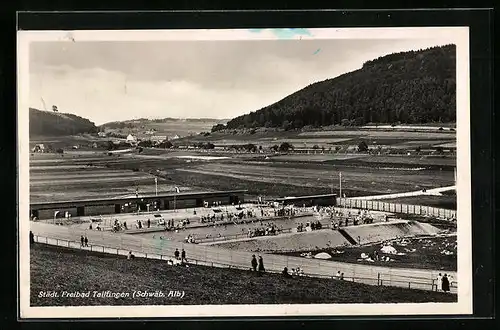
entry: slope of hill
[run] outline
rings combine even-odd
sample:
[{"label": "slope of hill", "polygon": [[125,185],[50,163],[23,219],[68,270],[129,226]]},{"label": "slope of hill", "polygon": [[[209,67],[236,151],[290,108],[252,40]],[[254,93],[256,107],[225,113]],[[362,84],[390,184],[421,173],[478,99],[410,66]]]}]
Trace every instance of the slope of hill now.
[{"label": "slope of hill", "polygon": [[447,45],[440,47],[435,47],[424,50],[391,54],[365,63],[361,69],[330,79],[312,84],[301,90],[271,105],[249,114],[237,117],[228,122],[226,126],[218,125],[214,130],[261,127],[301,128],[308,125],[315,126],[342,125],[346,126],[373,123],[393,123],[397,122],[410,124],[434,122],[446,122],[455,121],[456,86],[456,45]]},{"label": "slope of hill", "polygon": [[85,118],[80,117],[73,114],[65,113],[43,111],[30,107],[29,113],[30,137],[35,136],[55,136],[72,135],[82,133],[88,133],[97,132],[97,128],[94,123]]}]

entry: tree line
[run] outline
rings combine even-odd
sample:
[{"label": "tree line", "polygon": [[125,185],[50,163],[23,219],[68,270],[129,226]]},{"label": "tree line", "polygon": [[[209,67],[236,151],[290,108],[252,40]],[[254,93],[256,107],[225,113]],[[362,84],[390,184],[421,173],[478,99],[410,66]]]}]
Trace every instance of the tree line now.
[{"label": "tree line", "polygon": [[358,126],[370,123],[381,123],[392,124],[396,123],[415,124],[434,122],[452,122],[456,120],[456,45],[447,45],[440,47],[433,47],[425,50],[405,52],[389,55],[364,63],[362,68],[335,78],[312,84],[280,101],[256,111],[232,119],[226,125],[220,124],[213,126],[212,132],[227,129],[236,129],[265,127],[282,128],[286,130],[302,128],[306,126],[318,127],[331,125]]}]

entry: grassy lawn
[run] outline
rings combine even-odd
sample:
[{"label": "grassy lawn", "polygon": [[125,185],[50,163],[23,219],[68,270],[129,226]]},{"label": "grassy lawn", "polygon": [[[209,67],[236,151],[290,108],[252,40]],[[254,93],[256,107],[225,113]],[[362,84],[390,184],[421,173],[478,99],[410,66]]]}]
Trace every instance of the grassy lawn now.
[{"label": "grassy lawn", "polygon": [[[398,245],[397,241],[393,245],[398,252],[406,253],[403,255],[395,255],[385,254],[380,251],[381,245],[379,244],[366,246],[317,250],[313,251],[305,251],[285,253],[280,254],[299,256],[305,252],[310,252],[314,255],[321,252],[329,253],[333,257],[328,260],[355,263],[363,263],[378,266],[429,269],[433,269],[447,271],[457,271],[456,236],[449,237],[421,238],[406,239],[409,243],[403,246]],[[367,262],[361,262],[356,260],[360,257],[361,253],[372,254],[377,250],[380,256],[389,256],[393,261],[387,262],[383,261]],[[453,252],[452,256],[440,253],[445,250]],[[334,250],[341,250],[343,253],[335,255]],[[410,252],[404,249],[415,250]]]},{"label": "grassy lawn", "polygon": [[[216,304],[262,304],[315,303],[344,303],[457,302],[457,295],[401,288],[373,286],[349,282],[339,282],[328,279],[306,278],[295,278],[287,279],[275,274],[266,274],[259,276],[252,272],[232,269],[212,268],[200,266],[180,267],[168,266],[164,261],[143,259],[128,260],[124,257],[38,244],[34,244],[31,250],[31,306],[127,305]],[[167,294],[171,290],[184,291],[184,298],[154,297],[132,298],[133,290],[154,292],[160,290]],[[92,296],[93,291],[129,292],[130,298],[100,298]],[[91,298],[77,298],[61,297],[62,291],[74,292],[91,291]],[[39,291],[56,291],[61,296],[54,298],[39,297]]]}]

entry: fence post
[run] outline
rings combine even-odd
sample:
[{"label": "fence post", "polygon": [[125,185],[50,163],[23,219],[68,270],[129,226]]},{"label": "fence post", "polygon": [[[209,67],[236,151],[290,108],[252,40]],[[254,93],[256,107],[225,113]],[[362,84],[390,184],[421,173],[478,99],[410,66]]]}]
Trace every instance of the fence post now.
[{"label": "fence post", "polygon": [[380,273],[378,273],[377,278],[377,285],[380,285]]},{"label": "fence post", "polygon": [[408,287],[410,290],[411,286],[411,282],[410,281]]}]

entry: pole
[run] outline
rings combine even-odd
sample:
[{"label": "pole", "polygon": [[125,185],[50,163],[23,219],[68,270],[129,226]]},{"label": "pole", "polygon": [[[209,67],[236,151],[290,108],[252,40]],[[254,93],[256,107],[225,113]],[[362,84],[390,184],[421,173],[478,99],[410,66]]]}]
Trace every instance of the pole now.
[{"label": "pole", "polygon": [[340,203],[342,208],[342,196],[343,198],[342,191],[342,175],[340,171],[339,175],[340,187]]},{"label": "pole", "polygon": [[159,195],[158,194],[157,182],[157,178],[155,176],[155,196]]},{"label": "pole", "polygon": [[176,197],[177,191],[174,195],[174,214],[176,211]]}]

